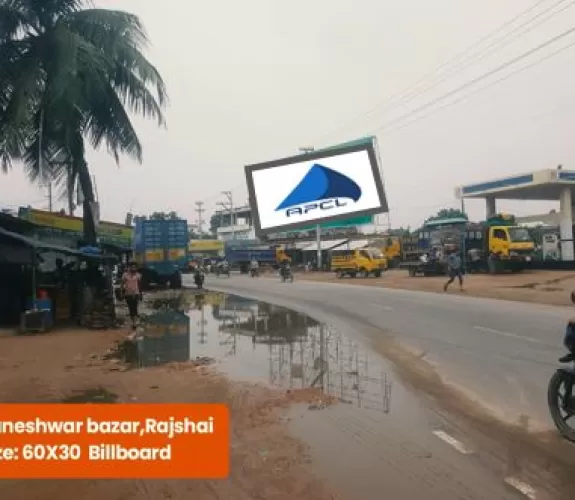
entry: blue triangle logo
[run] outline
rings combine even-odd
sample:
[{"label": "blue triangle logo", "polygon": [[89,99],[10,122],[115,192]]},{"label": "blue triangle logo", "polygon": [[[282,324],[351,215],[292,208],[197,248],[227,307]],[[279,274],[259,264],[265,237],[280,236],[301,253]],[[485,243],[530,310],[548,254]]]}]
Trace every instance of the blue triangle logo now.
[{"label": "blue triangle logo", "polygon": [[361,189],[357,183],[348,177],[338,172],[320,164],[314,164],[300,182],[286,198],[277,206],[276,211],[302,204],[335,198],[348,198],[357,203],[362,194]]}]

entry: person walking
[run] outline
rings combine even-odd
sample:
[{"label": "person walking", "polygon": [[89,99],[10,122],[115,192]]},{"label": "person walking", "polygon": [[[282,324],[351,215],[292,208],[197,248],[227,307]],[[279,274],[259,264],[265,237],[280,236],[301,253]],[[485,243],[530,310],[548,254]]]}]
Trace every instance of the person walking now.
[{"label": "person walking", "polygon": [[461,257],[460,256],[458,250],[453,250],[447,255],[446,262],[448,269],[449,280],[445,283],[444,287],[444,291],[446,292],[450,284],[454,282],[455,278],[457,278],[459,282],[460,290],[463,291],[463,278]]},{"label": "person walking", "polygon": [[142,299],[141,284],[141,276],[138,272],[136,263],[132,262],[129,266],[127,271],[123,274],[122,281],[122,286],[123,292],[127,305],[133,329],[136,329],[138,316],[138,309],[139,303]]}]

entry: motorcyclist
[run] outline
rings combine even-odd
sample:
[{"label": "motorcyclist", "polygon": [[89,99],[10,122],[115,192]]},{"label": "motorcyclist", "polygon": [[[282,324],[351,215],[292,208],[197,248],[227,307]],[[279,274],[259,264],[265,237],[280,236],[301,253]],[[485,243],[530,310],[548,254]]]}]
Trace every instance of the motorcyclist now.
[{"label": "motorcyclist", "polygon": [[217,263],[217,273],[220,274],[229,274],[229,265],[228,261],[224,258],[224,259]]},{"label": "motorcyclist", "polygon": [[203,286],[204,277],[202,271],[199,266],[196,266],[194,272],[194,281],[196,285],[200,288]]},{"label": "motorcyclist", "polygon": [[[559,360],[565,362],[575,359],[575,318],[571,318],[567,324],[563,343],[565,347],[570,353]],[[574,382],[572,378],[565,383],[565,394],[563,400],[564,409],[568,409],[571,403],[571,399],[573,396],[573,390]],[[575,290],[571,294],[571,301],[575,304]]]},{"label": "motorcyclist", "polygon": [[255,257],[252,257],[252,259],[250,263],[250,271],[252,275],[257,275],[258,273],[259,268],[259,264]]},{"label": "motorcyclist", "polygon": [[287,278],[290,276],[291,272],[291,267],[289,261],[285,260],[283,260],[281,266],[281,273],[283,277]]}]

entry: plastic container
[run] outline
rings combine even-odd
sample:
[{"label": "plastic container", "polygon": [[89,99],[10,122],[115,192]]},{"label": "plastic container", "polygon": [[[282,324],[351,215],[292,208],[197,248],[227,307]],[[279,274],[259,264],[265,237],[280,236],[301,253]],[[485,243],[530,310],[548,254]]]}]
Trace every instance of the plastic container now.
[{"label": "plastic container", "polygon": [[43,310],[52,311],[53,307],[52,299],[47,297],[45,298],[37,298],[35,302],[30,298],[27,302],[27,310]]}]

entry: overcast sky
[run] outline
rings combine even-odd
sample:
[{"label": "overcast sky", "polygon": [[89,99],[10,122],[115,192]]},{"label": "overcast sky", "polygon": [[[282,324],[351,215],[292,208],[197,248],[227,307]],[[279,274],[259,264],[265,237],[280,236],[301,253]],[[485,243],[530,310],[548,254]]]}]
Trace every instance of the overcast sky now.
[{"label": "overcast sky", "polygon": [[[459,206],[454,197],[454,186],[533,170],[556,167],[559,163],[575,171],[575,47],[424,119],[431,111],[575,41],[574,34],[464,92],[402,120],[402,116],[570,28],[575,21],[574,5],[503,47],[495,46],[492,54],[462,70],[453,65],[452,76],[415,98],[404,98],[394,107],[382,107],[392,96],[405,92],[412,84],[536,2],[532,0],[402,0],[292,0],[286,3],[272,0],[187,0],[98,0],[97,5],[138,13],[147,27],[152,43],[149,56],[164,76],[172,102],[167,112],[168,130],[157,129],[155,124],[135,120],[144,146],[144,164],[140,166],[124,158],[119,169],[105,151],[89,154],[89,164],[96,178],[103,219],[121,221],[129,209],[137,213],[174,210],[193,221],[195,201],[204,201],[209,213],[222,198],[220,190],[233,190],[236,205],[247,201],[243,165],[295,154],[299,146],[324,146],[376,133],[381,151],[382,166],[393,226],[421,223],[422,219],[439,209]],[[17,167],[0,184],[1,206],[29,204],[46,209],[45,193],[29,185]],[[502,203],[499,208],[522,214],[540,213],[549,206],[525,202],[517,204]],[[557,3],[556,12],[572,1],[546,0],[531,13],[531,17]],[[493,45],[514,27],[516,36],[530,17],[526,16],[493,39]],[[470,216],[480,219],[484,214],[483,203],[469,203]]]}]

